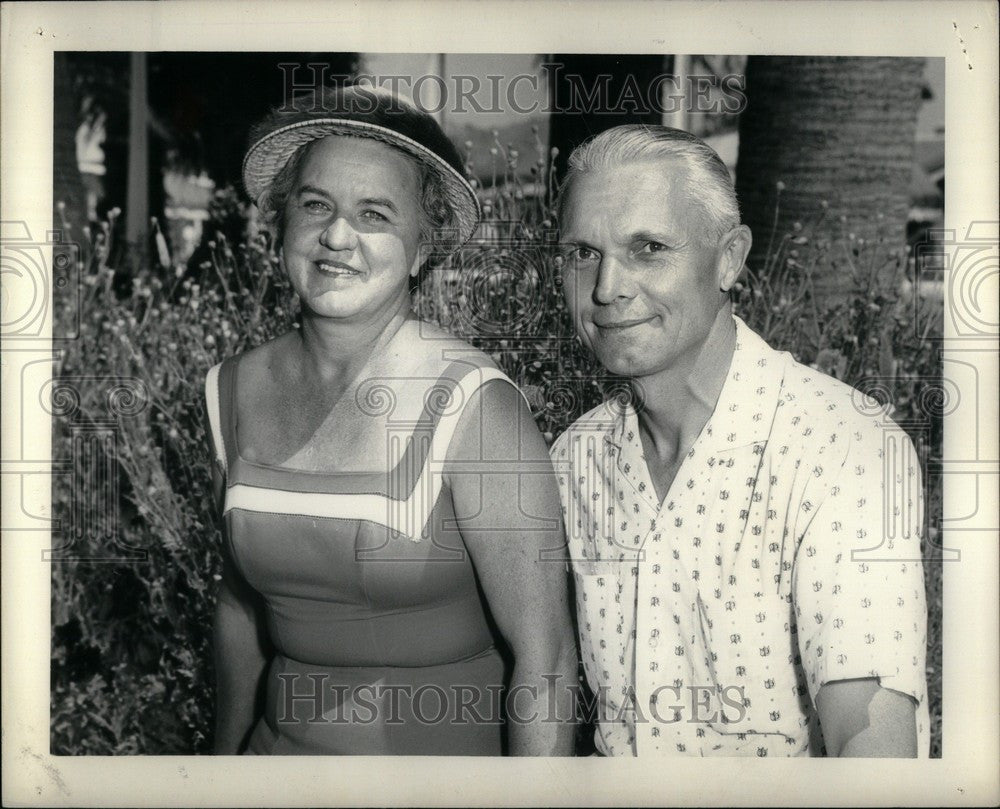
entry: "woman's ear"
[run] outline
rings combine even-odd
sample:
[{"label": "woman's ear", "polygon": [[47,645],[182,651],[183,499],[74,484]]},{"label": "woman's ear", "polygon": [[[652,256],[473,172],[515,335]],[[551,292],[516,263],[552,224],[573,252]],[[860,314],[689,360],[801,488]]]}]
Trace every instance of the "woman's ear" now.
[{"label": "woman's ear", "polygon": [[409,274],[412,279],[416,279],[419,275],[421,270],[428,262],[431,256],[431,248],[422,238],[416,253]]}]

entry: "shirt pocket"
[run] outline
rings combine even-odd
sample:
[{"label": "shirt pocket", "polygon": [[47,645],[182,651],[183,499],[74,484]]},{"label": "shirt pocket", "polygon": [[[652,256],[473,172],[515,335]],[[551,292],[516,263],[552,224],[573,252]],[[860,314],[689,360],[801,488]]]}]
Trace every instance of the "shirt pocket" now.
[{"label": "shirt pocket", "polygon": [[743,603],[741,609],[727,609],[727,600],[707,605],[699,596],[696,601],[697,620],[707,648],[712,684],[718,690],[723,709],[706,724],[709,737],[718,736],[723,747],[756,750],[761,754],[795,755],[804,736],[802,723],[806,715],[801,708],[794,658],[793,635],[784,628],[788,620],[787,605],[770,604],[765,606]]},{"label": "shirt pocket", "polygon": [[624,633],[623,616],[616,596],[620,590],[622,563],[590,560],[573,560],[573,579],[581,655],[591,686],[596,689],[600,685],[608,682],[621,666],[619,659],[624,653],[627,638]]}]

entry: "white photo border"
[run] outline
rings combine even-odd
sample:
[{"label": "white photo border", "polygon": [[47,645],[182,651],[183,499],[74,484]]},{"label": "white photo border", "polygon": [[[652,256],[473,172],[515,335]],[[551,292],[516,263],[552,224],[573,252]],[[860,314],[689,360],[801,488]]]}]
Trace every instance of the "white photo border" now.
[{"label": "white photo border", "polygon": [[[2,543],[3,800],[6,805],[95,806],[176,805],[609,805],[715,804],[774,805],[974,805],[1000,802],[1000,709],[997,499],[978,501],[962,475],[945,479],[945,546],[961,550],[961,561],[945,564],[943,759],[918,761],[737,759],[689,760],[401,758],[199,757],[54,757],[49,752],[50,567],[41,559],[50,539],[45,533],[5,531]],[[633,2],[444,2],[440,0],[273,2],[178,1],[159,3],[5,3],[2,7],[2,111],[0,121],[3,221],[24,220],[34,235],[51,231],[53,51],[90,50],[496,52],[500,42],[513,52],[799,54],[937,56],[946,58],[946,228],[962,237],[974,222],[996,243],[998,217],[998,8],[991,2]],[[22,367],[54,350],[42,339],[3,347],[3,512],[47,514],[50,496],[44,461],[51,454],[51,418],[18,388]],[[979,423],[989,434],[976,435],[946,420],[945,458],[974,461],[996,477],[998,352],[995,332],[977,340],[958,340],[951,322],[945,356],[954,349],[978,368]],[[982,528],[948,533],[948,519],[983,514]]]}]

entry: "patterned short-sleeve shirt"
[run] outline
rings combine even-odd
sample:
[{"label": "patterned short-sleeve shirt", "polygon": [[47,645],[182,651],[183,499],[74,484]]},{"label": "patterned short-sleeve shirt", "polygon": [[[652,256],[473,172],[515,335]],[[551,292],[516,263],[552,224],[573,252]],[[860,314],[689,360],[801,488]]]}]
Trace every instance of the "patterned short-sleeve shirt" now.
[{"label": "patterned short-sleeve shirt", "polygon": [[925,677],[926,611],[921,555],[922,493],[917,456],[907,436],[873,400],[769,347],[738,318],[734,318],[738,344],[714,412],[685,458],[663,502],[658,503],[643,454],[636,412],[629,406],[601,405],[574,423],[553,445],[552,455],[561,492],[573,570],[584,667],[596,700],[597,748],[606,755],[820,755],[823,751],[814,704],[819,688],[831,681],[876,677],[882,686],[911,696],[917,705],[918,755],[928,754],[929,732]]}]

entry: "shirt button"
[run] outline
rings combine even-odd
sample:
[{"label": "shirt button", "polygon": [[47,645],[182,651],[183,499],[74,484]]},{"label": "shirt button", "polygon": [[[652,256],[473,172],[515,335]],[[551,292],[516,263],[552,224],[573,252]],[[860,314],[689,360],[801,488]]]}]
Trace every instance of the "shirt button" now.
[{"label": "shirt button", "polygon": [[650,647],[650,648],[654,648],[657,646],[658,640],[656,637],[651,637],[648,642]]}]

